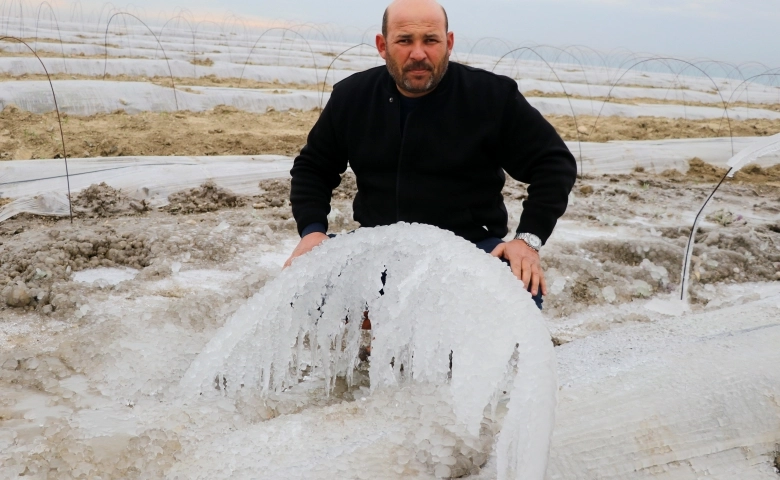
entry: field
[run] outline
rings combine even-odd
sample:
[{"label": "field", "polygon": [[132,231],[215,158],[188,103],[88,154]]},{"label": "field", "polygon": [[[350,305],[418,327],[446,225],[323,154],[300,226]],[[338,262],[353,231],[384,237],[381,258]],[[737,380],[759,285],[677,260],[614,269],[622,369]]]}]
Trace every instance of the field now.
[{"label": "field", "polygon": [[[318,373],[314,353],[303,369],[304,381],[274,392],[235,389],[235,368],[251,374],[254,362],[229,364],[233,376],[200,375],[208,389],[191,387],[198,360],[236,353],[228,348],[213,350],[215,341],[238,331],[239,321],[284,325],[285,318],[270,317],[269,291],[320,301],[317,281],[344,264],[324,262],[320,276],[309,263],[292,272],[308,280],[298,286],[281,266],[299,239],[289,205],[289,170],[336,81],[382,62],[358,35],[332,26],[305,25],[254,29],[231,16],[218,23],[178,17],[139,20],[109,7],[87,14],[5,2],[0,17],[0,51],[0,478],[481,478],[505,478],[509,461],[520,479],[546,465],[546,479],[778,479],[780,464],[780,167],[777,151],[761,156],[725,180],[703,212],[695,236],[686,302],[680,301],[684,255],[696,214],[725,175],[732,155],[780,132],[780,88],[772,70],[639,56],[605,57],[584,49],[517,48],[489,39],[466,41],[451,59],[513,77],[526,97],[558,130],[579,162],[580,174],[565,214],[541,255],[550,289],[542,314],[527,309],[531,298],[504,299],[469,284],[438,285],[438,278],[456,273],[449,265],[413,270],[424,257],[405,258],[415,288],[429,292],[418,304],[420,319],[380,310],[378,300],[354,294],[375,309],[372,317],[434,326],[478,354],[465,370],[488,373],[507,365],[490,361],[494,344],[518,319],[502,320],[516,300],[522,328],[542,325],[544,339],[514,353],[509,384],[493,382],[477,434],[453,421],[480,392],[463,390],[457,361],[442,381],[408,381],[393,360],[397,384],[378,383],[380,354],[347,360],[346,377]],[[498,439],[532,429],[511,415],[553,418],[549,458],[508,458]],[[334,193],[329,229],[337,234],[358,228],[351,215],[356,181],[349,170]],[[239,336],[249,357],[286,350],[260,329]],[[521,214],[527,186],[509,178],[503,192],[513,230]],[[353,241],[355,259],[388,254],[367,232],[365,241],[334,239],[332,252]],[[524,386],[553,385],[558,377],[556,402],[509,395]],[[379,328],[361,333],[348,323],[341,327],[355,335],[339,353],[389,334]],[[497,268],[489,257],[469,251],[462,256],[477,276]],[[543,420],[526,438],[528,452],[549,441]],[[550,350],[550,362],[532,370],[523,360]],[[484,336],[458,333],[479,323],[496,326]],[[366,267],[353,287],[356,293],[378,273]],[[51,77],[59,109],[38,59],[18,38],[37,52]],[[436,300],[454,296],[466,306],[462,312]],[[313,349],[314,330],[294,344]],[[465,251],[457,239],[444,239],[446,249]],[[402,252],[414,239],[392,237]],[[488,306],[480,318],[468,305]],[[259,310],[250,317],[240,313],[254,304]]]}]

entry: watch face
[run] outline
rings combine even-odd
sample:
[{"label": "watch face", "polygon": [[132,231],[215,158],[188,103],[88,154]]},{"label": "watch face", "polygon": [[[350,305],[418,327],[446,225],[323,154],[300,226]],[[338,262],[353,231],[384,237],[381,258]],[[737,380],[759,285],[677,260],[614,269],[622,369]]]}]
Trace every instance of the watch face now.
[{"label": "watch face", "polygon": [[541,241],[538,237],[532,234],[528,233],[520,233],[522,234],[517,234],[515,238],[525,241],[531,247],[538,251],[542,247]]}]

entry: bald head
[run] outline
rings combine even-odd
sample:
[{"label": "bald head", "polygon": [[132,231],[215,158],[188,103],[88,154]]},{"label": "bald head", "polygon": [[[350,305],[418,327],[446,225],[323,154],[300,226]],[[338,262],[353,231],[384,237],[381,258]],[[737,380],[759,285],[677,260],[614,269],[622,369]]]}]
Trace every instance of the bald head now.
[{"label": "bald head", "polygon": [[383,16],[382,25],[382,36],[387,37],[391,24],[404,22],[410,18],[415,20],[424,19],[433,22],[442,23],[445,34],[448,30],[448,17],[445,9],[434,0],[394,0],[386,9]]}]

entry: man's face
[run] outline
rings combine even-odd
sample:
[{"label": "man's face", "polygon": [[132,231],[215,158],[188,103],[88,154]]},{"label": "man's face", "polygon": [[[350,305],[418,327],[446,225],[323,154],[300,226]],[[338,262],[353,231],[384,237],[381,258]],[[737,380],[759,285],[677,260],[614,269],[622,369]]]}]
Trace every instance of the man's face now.
[{"label": "man's face", "polygon": [[443,13],[439,8],[429,12],[409,11],[401,11],[398,7],[391,13],[388,25],[387,39],[380,35],[377,36],[377,46],[381,55],[386,61],[388,70],[402,94],[411,97],[419,97],[435,89],[447,71],[449,58],[454,41],[453,33],[446,33]]}]

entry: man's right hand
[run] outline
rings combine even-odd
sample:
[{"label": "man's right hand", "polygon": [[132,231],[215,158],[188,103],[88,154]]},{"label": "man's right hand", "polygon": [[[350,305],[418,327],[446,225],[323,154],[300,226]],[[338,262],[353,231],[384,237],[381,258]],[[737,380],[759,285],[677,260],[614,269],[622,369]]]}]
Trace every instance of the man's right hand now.
[{"label": "man's right hand", "polygon": [[289,267],[294,259],[307,253],[320,244],[329,238],[326,234],[318,232],[312,232],[301,239],[299,243],[294,250],[291,255],[284,264],[283,269]]}]

